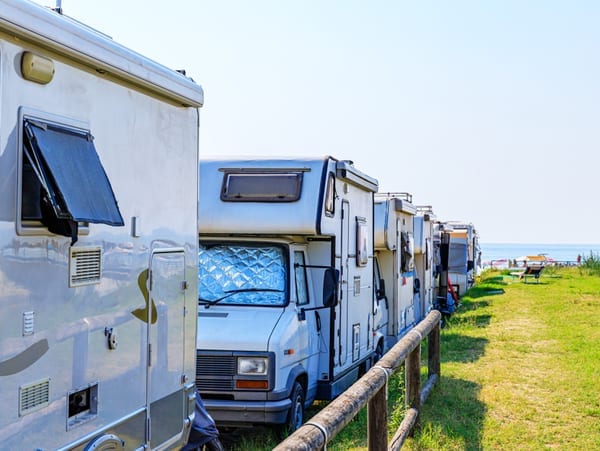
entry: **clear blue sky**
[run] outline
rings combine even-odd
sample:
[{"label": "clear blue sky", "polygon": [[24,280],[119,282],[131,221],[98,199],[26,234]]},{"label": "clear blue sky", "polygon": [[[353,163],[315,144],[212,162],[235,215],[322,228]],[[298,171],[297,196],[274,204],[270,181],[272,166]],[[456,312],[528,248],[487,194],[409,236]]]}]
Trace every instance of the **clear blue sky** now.
[{"label": "clear blue sky", "polygon": [[[205,106],[201,114],[201,153],[208,155],[329,155],[354,161],[357,168],[378,179],[381,191],[411,191],[415,203],[432,205],[439,219],[471,221],[478,229],[483,242],[530,243],[600,243],[600,124],[600,1],[508,0],[484,1],[286,0],[144,0],[62,0],[63,12],[113,37],[117,41],[173,69],[183,68],[205,89]],[[43,5],[55,6],[55,1],[38,0]]]}]

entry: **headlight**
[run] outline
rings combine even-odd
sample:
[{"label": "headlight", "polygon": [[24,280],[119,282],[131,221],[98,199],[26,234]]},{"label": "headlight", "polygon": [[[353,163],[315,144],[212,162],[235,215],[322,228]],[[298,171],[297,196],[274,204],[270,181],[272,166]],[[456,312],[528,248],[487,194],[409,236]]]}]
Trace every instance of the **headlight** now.
[{"label": "headlight", "polygon": [[238,374],[243,375],[263,375],[263,376],[268,374],[268,359],[265,357],[238,357]]}]

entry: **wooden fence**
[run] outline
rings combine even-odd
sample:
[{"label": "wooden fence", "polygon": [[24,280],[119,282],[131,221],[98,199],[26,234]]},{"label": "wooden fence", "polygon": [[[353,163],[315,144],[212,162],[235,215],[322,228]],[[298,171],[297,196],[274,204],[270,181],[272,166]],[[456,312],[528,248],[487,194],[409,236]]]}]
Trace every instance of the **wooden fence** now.
[{"label": "wooden fence", "polygon": [[[368,449],[372,451],[399,450],[418,422],[419,411],[440,375],[440,312],[434,310],[422,321],[401,339],[358,381],[275,448],[276,451],[291,450],[314,450],[323,449],[368,403]],[[406,382],[406,402],[408,409],[402,422],[388,446],[387,383],[388,379],[404,362]],[[421,343],[428,336],[428,379],[422,390],[420,369]]]}]

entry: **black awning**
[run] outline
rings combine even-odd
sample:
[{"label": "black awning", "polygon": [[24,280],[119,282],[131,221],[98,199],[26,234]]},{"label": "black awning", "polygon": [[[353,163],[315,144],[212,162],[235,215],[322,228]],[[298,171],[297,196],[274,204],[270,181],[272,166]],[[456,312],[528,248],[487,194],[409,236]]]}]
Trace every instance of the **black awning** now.
[{"label": "black awning", "polygon": [[113,226],[123,226],[124,222],[120,213],[111,185],[94,146],[92,137],[89,133],[35,120],[27,119],[24,125],[25,131],[26,151],[31,152],[28,156],[38,176],[57,219],[62,220],[105,224]]}]

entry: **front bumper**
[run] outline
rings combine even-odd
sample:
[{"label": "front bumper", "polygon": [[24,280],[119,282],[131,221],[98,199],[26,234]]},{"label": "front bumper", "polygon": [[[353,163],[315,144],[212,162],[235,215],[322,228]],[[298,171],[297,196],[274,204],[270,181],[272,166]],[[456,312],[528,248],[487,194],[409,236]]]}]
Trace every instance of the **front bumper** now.
[{"label": "front bumper", "polygon": [[210,414],[218,425],[227,426],[239,426],[243,424],[281,424],[286,422],[289,410],[292,404],[291,400],[286,398],[278,401],[232,401],[208,399],[203,399],[205,405]]}]

